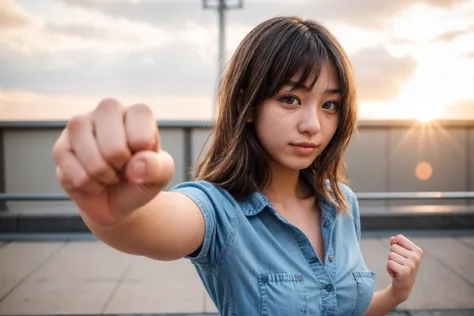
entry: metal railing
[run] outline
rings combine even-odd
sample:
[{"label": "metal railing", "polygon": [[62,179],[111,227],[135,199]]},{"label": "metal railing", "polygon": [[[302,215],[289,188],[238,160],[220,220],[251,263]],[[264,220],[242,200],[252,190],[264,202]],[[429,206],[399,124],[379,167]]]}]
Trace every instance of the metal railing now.
[{"label": "metal railing", "polygon": [[[59,129],[66,126],[67,121],[0,121],[0,210],[5,207],[5,202],[12,201],[67,201],[71,199],[67,194],[61,193],[6,193],[3,154],[4,147],[2,134],[4,130],[10,130],[15,129],[19,130],[28,129]],[[356,192],[357,198],[362,201],[419,200],[469,200],[474,199],[474,192],[465,191],[447,192],[431,191],[433,192]],[[211,129],[215,126],[213,121],[160,121],[156,123],[162,128],[179,128],[183,129],[183,170],[184,180],[191,180],[191,176],[188,169],[193,165],[192,148],[192,131],[195,129]],[[409,120],[378,120],[376,121],[358,121],[359,126],[366,128],[385,126],[392,128],[413,126],[414,122]],[[474,130],[474,120],[466,120],[462,121],[458,120],[443,120],[436,123],[445,126],[466,127]],[[471,152],[468,147],[467,152]]]},{"label": "metal railing", "polygon": [[[474,199],[474,192],[358,192],[360,193],[355,193],[358,200],[427,200],[436,199],[445,200],[468,199]],[[67,194],[55,193],[0,193],[0,201],[63,201],[71,200]]]}]

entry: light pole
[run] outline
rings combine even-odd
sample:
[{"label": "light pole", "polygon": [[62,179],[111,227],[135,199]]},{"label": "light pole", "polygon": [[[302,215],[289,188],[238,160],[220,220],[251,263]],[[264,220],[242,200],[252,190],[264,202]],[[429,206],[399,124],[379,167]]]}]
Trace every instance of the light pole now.
[{"label": "light pole", "polygon": [[[226,10],[243,8],[243,0],[203,0],[203,9],[216,9],[218,13],[218,28],[219,36],[218,49],[217,78],[216,82],[218,83],[224,66],[225,56],[225,28],[226,24],[225,18],[226,18],[225,14]],[[213,113],[214,119],[216,116],[216,110],[215,106],[213,109]]]}]

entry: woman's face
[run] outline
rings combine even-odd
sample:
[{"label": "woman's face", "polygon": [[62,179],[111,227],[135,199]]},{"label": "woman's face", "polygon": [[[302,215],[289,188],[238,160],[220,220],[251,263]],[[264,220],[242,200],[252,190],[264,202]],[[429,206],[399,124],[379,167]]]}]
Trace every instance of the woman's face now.
[{"label": "woman's face", "polygon": [[[339,120],[339,109],[341,97],[338,78],[335,68],[331,63],[327,62],[323,66],[319,77],[315,85],[309,89],[305,87],[295,87],[290,84],[285,86],[274,96],[263,103],[253,120],[259,141],[269,155],[273,163],[277,163],[282,167],[298,171],[309,167],[313,162],[323,151],[329,143],[337,129]],[[296,76],[293,82],[297,82]]]}]

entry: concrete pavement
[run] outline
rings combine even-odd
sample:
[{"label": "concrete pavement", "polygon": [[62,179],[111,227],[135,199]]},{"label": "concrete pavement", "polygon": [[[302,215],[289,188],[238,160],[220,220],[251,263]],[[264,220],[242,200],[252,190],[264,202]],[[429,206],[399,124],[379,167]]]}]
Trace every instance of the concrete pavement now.
[{"label": "concrete pavement", "polygon": [[[123,254],[96,240],[72,241],[12,242],[0,243],[0,315],[103,314],[204,313],[215,313],[216,311],[192,265],[185,259],[173,262],[160,262],[145,258]],[[429,315],[474,315],[474,235],[458,237],[443,236],[439,237],[411,237],[413,241],[423,248],[425,254],[419,273],[415,287],[409,300],[399,306],[401,310],[412,310],[411,315],[426,315],[422,310],[458,309],[456,314],[445,312],[433,313]],[[385,263],[388,252],[388,236],[386,237],[368,237],[362,239],[362,247],[368,266],[377,274],[376,283],[377,290],[389,285],[390,279],[385,270]],[[410,315],[400,311],[399,315]]]}]

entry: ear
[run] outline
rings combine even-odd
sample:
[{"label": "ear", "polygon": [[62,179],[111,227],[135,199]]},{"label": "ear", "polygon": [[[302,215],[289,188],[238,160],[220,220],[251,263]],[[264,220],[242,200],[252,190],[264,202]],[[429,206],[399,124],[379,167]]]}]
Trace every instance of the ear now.
[{"label": "ear", "polygon": [[255,110],[251,109],[249,110],[249,114],[246,122],[248,123],[252,123],[254,120],[254,111]]},{"label": "ear", "polygon": [[254,118],[253,117],[253,111],[250,111],[249,116],[250,117],[248,117],[246,122],[248,123],[252,123]]},{"label": "ear", "polygon": [[[240,95],[239,106],[241,110],[243,107],[242,101],[244,90],[242,89],[240,89]],[[249,112],[249,116],[246,121],[248,123],[254,122],[253,121],[253,115],[254,117],[253,112],[253,110],[250,110]]]}]

